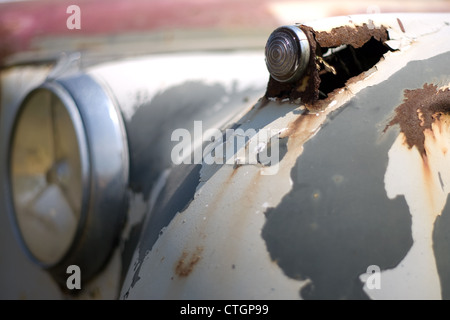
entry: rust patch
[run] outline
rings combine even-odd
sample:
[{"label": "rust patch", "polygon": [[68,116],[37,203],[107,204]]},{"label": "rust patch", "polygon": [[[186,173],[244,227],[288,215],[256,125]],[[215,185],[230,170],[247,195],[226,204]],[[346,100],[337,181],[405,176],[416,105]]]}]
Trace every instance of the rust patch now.
[{"label": "rust patch", "polygon": [[432,124],[444,114],[450,113],[450,92],[449,88],[440,91],[437,86],[433,84],[424,84],[423,88],[419,89],[404,91],[404,102],[396,108],[395,115],[383,131],[384,133],[390,127],[396,124],[400,125],[400,131],[405,135],[405,142],[409,148],[416,147],[419,151],[422,157],[426,158],[425,137],[425,130],[432,130]]},{"label": "rust patch", "polygon": [[203,247],[196,247],[195,251],[190,254],[184,250],[179,260],[177,261],[175,269],[175,274],[176,274],[180,277],[186,277],[190,275],[190,274],[193,270],[196,264],[200,261],[202,252],[203,252]]},{"label": "rust patch", "polygon": [[362,24],[364,25],[354,27],[348,26],[343,26],[334,28],[329,32],[315,32],[315,38],[318,43],[322,47],[337,47],[343,45],[350,45],[355,48],[360,48],[373,37],[376,41],[385,42],[388,38],[387,29],[383,26],[376,28],[367,24]]},{"label": "rust patch", "polygon": [[326,115],[321,114],[318,116],[313,113],[305,112],[297,117],[294,121],[290,123],[289,127],[283,133],[280,137],[283,138],[287,136],[294,141],[296,141],[296,144],[302,145],[312,136],[313,136],[323,121],[323,117]]},{"label": "rust patch", "polygon": [[[326,61],[322,58],[322,54],[329,48],[333,48],[345,45],[349,46],[355,49],[361,48],[372,39],[384,43],[388,38],[387,30],[384,26],[378,27],[366,24],[354,27],[344,26],[334,28],[329,32],[316,32],[310,27],[303,25],[298,26],[306,35],[308,39],[310,47],[310,60],[303,76],[298,80],[292,83],[282,83],[270,77],[267,87],[265,98],[289,99],[290,103],[300,98],[308,109],[317,110],[316,103],[319,101],[320,95],[321,76],[330,70],[325,70],[327,65]],[[328,69],[333,70],[336,76],[333,66],[328,66]],[[351,79],[355,74],[350,74],[347,79]],[[358,76],[364,73],[362,69]]]}]

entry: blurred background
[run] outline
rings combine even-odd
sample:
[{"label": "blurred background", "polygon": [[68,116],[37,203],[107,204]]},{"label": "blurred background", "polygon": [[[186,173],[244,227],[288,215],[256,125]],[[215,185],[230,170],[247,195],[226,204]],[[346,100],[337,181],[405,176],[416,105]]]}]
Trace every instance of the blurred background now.
[{"label": "blurred background", "polygon": [[[39,59],[61,51],[83,51],[101,55],[124,55],[162,52],[216,49],[263,48],[270,32],[278,25],[309,21],[331,16],[371,13],[406,12],[450,12],[450,0],[400,0],[396,1],[386,0],[373,1],[367,0],[298,0],[294,1],[260,0],[35,0],[18,1],[0,0],[0,65],[9,64],[25,59]],[[80,29],[68,29],[67,21],[71,15],[66,9],[71,5],[77,5],[80,9]]]}]

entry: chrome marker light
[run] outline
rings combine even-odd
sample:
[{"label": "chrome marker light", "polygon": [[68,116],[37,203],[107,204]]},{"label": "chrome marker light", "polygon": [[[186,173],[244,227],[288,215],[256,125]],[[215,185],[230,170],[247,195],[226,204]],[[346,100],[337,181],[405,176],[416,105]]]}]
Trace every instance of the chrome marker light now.
[{"label": "chrome marker light", "polygon": [[270,36],[267,42],[265,49],[266,64],[269,72],[274,79],[280,82],[290,82],[299,79],[304,72],[308,64],[310,57],[310,46],[306,35],[298,26],[283,26],[276,29]]},{"label": "chrome marker light", "polygon": [[124,221],[126,210],[126,187],[128,180],[128,149],[125,132],[120,113],[101,87],[85,74],[65,79],[44,82],[42,86],[30,92],[19,107],[12,130],[9,149],[8,190],[10,195],[13,217],[19,237],[26,251],[32,260],[50,271],[56,280],[63,284],[67,277],[66,270],[69,265],[74,264],[80,266],[82,279],[87,280],[104,264],[111,251]]}]

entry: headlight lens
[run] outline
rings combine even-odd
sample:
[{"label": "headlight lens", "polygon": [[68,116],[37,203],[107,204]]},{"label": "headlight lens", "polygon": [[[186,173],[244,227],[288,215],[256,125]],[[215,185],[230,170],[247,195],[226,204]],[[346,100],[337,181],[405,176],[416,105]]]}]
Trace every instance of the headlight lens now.
[{"label": "headlight lens", "polygon": [[86,144],[82,130],[76,130],[75,126],[81,127],[81,121],[75,106],[65,105],[55,93],[45,89],[38,89],[32,93],[24,103],[17,118],[12,140],[10,155],[10,164],[12,196],[15,214],[22,238],[29,251],[37,260],[46,265],[51,265],[60,261],[68,250],[75,236],[80,219],[83,189],[83,170],[82,166],[88,163],[81,158],[87,154],[85,148]]},{"label": "headlight lens", "polygon": [[76,265],[81,269],[81,282],[87,281],[103,268],[117,244],[125,221],[128,204],[127,192],[129,168],[129,155],[126,132],[120,110],[105,87],[86,74],[78,73],[69,76],[47,81],[27,95],[14,115],[14,124],[8,132],[7,170],[8,182],[6,190],[8,202],[7,207],[24,250],[31,259],[49,272],[60,285],[64,286],[67,278],[67,266]]}]

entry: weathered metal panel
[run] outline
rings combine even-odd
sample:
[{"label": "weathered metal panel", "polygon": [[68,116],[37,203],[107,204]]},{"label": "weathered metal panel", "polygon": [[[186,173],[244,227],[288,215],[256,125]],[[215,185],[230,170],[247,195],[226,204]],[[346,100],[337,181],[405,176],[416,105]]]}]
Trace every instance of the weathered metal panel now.
[{"label": "weathered metal panel", "polygon": [[[12,67],[3,74],[2,117],[2,158],[7,154],[8,138],[18,105],[27,93],[48,78],[59,77],[76,91],[76,75],[80,72],[99,84],[120,110],[125,124],[126,134],[123,138],[128,140],[130,148],[130,162],[129,209],[127,223],[120,238],[120,242],[104,270],[92,281],[83,286],[82,292],[75,296],[70,295],[63,287],[61,291],[44,272],[26,260],[11,232],[12,227],[7,218],[5,193],[2,193],[2,220],[7,231],[1,234],[5,236],[2,251],[2,286],[1,295],[5,298],[39,298],[39,290],[27,280],[36,277],[36,285],[41,286],[41,292],[50,298],[113,299],[118,297],[122,276],[126,271],[144,219],[152,206],[159,191],[166,192],[168,188],[178,188],[179,179],[184,180],[185,175],[177,176],[178,170],[173,170],[170,177],[166,177],[172,166],[171,149],[175,142],[171,142],[172,131],[194,121],[202,121],[205,130],[211,127],[221,127],[236,117],[240,118],[264,92],[267,80],[267,71],[264,67],[264,57],[262,52],[241,51],[232,53],[202,53],[151,55],[98,64],[83,68],[83,57],[77,55],[73,63],[60,62],[56,67]],[[170,215],[164,215],[158,221],[156,234],[169,222]],[[192,195],[179,193],[180,211]],[[16,282],[10,283],[22,273],[33,275]],[[194,128],[189,125],[188,130],[195,136]],[[16,263],[24,268],[11,268]],[[194,181],[198,182],[198,169]]]},{"label": "weathered metal panel", "polygon": [[[129,218],[118,247],[105,269],[77,298],[172,299],[363,299],[448,298],[450,293],[447,188],[450,180],[445,169],[448,165],[449,131],[448,120],[449,53],[450,16],[446,14],[424,15],[384,15],[341,17],[308,23],[324,46],[340,45],[345,30],[385,30],[390,39],[378,38],[392,49],[369,70],[348,80],[346,84],[311,104],[272,98],[262,98],[268,78],[261,53],[154,56],[97,65],[84,70],[104,87],[123,112],[132,159]],[[66,297],[47,275],[26,260],[9,229],[1,234],[1,297],[6,298]],[[174,166],[170,153],[174,145],[170,138],[174,130],[184,128],[191,133],[196,150],[203,149],[202,136],[195,135],[195,120],[203,120],[203,128],[240,129],[222,143],[228,147],[248,132],[248,141],[230,155],[212,157],[217,163],[189,163]],[[5,135],[9,130],[15,106],[25,92],[45,78],[50,67],[15,67],[2,73],[2,153],[5,149]],[[280,157],[269,167],[260,156],[262,150],[269,148],[266,133],[276,137]],[[370,288],[367,270],[375,264],[380,270],[380,288]],[[1,226],[9,224],[3,213]],[[210,148],[223,145],[217,140]]]},{"label": "weathered metal panel", "polygon": [[[212,165],[202,164],[199,185],[192,184],[190,192],[196,191],[187,208],[180,210],[160,232],[156,242],[142,237],[121,292],[121,298],[242,299],[343,299],[387,298],[392,299],[431,299],[448,297],[448,276],[444,270],[448,263],[446,232],[446,177],[443,169],[447,162],[448,129],[446,114],[434,119],[433,124],[425,130],[424,149],[430,152],[430,158],[422,157],[417,147],[410,148],[396,124],[384,131],[404,98],[405,89],[420,90],[426,82],[442,89],[450,83],[448,62],[450,45],[444,40],[450,37],[449,15],[391,15],[344,17],[310,24],[314,30],[328,32],[335,27],[362,25],[384,26],[389,34],[388,44],[396,48],[388,53],[370,70],[349,80],[344,87],[335,91],[312,108],[296,102],[261,100],[238,123],[243,130],[254,129],[260,134],[264,130],[274,130],[281,139],[287,139],[287,152],[283,154],[274,174],[267,174],[271,168],[256,164]],[[368,272],[374,264],[381,272],[381,289],[367,286]],[[151,228],[151,222],[143,228]]]}]

